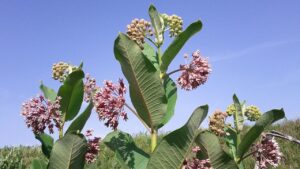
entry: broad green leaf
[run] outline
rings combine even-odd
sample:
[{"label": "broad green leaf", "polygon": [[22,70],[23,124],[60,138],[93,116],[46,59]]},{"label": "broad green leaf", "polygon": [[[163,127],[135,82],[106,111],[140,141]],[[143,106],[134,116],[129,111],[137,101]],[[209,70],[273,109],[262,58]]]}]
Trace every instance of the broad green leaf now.
[{"label": "broad green leaf", "polygon": [[196,137],[198,134],[198,129],[201,123],[205,118],[207,114],[208,110],[208,106],[206,105],[197,108],[193,113],[186,124],[182,127],[176,130],[165,136],[156,148],[151,156],[148,164],[147,169],[181,169],[184,161],[190,152]]},{"label": "broad green leaf", "polygon": [[45,160],[39,159],[34,159],[31,163],[30,169],[47,169],[47,162]]},{"label": "broad green leaf", "polygon": [[236,95],[234,93],[233,98],[234,105],[236,110],[234,114],[233,113],[235,128],[236,126],[237,133],[241,132],[243,128],[244,124],[244,120],[243,107],[244,105],[240,103],[240,102]]},{"label": "broad green leaf", "polygon": [[173,80],[169,77],[166,77],[164,81],[164,86],[166,93],[167,98],[168,100],[168,104],[166,113],[163,119],[162,118],[161,126],[160,124],[159,128],[162,127],[169,122],[169,120],[173,117],[175,109],[176,102],[177,98],[177,89],[176,85]]},{"label": "broad green leaf", "polygon": [[285,114],[283,109],[274,109],[263,114],[258,121],[256,121],[255,125],[248,131],[242,140],[238,147],[237,154],[238,158],[240,158],[240,160],[249,149],[254,142],[258,139],[265,128],[269,126],[273,123],[285,117]]},{"label": "broad green leaf", "polygon": [[62,97],[60,105],[61,105],[60,109],[62,112],[62,114],[65,114],[65,121],[68,121],[73,119],[78,113],[80,109],[83,99],[83,83],[84,73],[81,69],[77,69],[68,76],[63,85],[59,88],[58,95]]},{"label": "broad green leaf", "polygon": [[211,164],[214,169],[238,169],[238,167],[234,160],[226,153],[225,153],[220,144],[219,141],[218,137],[213,134],[209,132],[205,131],[205,132],[200,133],[196,139],[196,143],[200,146],[203,152],[207,153],[208,156]]},{"label": "broad green leaf", "polygon": [[83,112],[73,121],[72,122],[68,129],[67,129],[66,133],[75,132],[79,131],[80,132],[81,132],[90,116],[94,105],[93,104],[91,101],[89,104],[84,111],[85,112]]},{"label": "broad green leaf", "polygon": [[196,33],[201,30],[202,26],[202,24],[200,20],[198,20],[187,27],[186,30],[181,33],[177,36],[166,50],[163,55],[162,58],[161,72],[166,72],[168,68],[168,67],[172,61],[179,52],[186,42]]},{"label": "broad green leaf", "polygon": [[152,27],[153,25],[154,29],[158,45],[159,47],[162,44],[163,40],[164,21],[162,17],[161,17],[159,13],[153,5],[150,5],[149,10],[148,12],[151,19]]},{"label": "broad green leaf", "polygon": [[49,165],[48,169],[82,169],[84,168],[85,160],[85,154],[87,150],[87,142],[83,135],[70,134],[66,134],[63,138],[59,139],[54,145],[49,161]]},{"label": "broad green leaf", "polygon": [[139,115],[147,125],[151,128],[157,128],[165,114],[167,107],[167,100],[164,89],[163,85],[160,78],[160,73],[149,61],[144,55],[138,45],[134,41],[130,40],[127,36],[123,34],[119,34],[118,38],[115,40],[114,51],[116,59],[120,62],[122,69],[123,73],[127,79],[129,86],[130,96],[133,104]]},{"label": "broad green leaf", "polygon": [[229,148],[231,154],[234,159],[236,160],[236,155],[238,143],[237,145],[237,135],[236,131],[229,126],[226,126],[224,129],[226,133],[225,138],[226,143]]},{"label": "broad green leaf", "polygon": [[147,43],[144,43],[143,48],[144,48],[142,52],[143,52],[143,53],[146,57],[153,65],[158,71],[159,69],[159,65],[157,55],[155,51],[152,47],[152,46]]},{"label": "broad green leaf", "polygon": [[105,137],[103,141],[110,149],[116,153],[116,156],[121,165],[127,164],[127,167],[124,168],[137,169],[146,169],[147,164],[149,160],[149,155],[139,148],[138,148],[134,142],[132,137],[127,133],[120,131],[115,131],[110,133]]},{"label": "broad green leaf", "polygon": [[41,133],[43,134],[37,134],[36,133],[35,138],[40,141],[42,145],[41,148],[42,146],[42,151],[44,155],[48,158],[50,157],[51,151],[52,150],[54,141],[52,137],[49,135],[45,133]]},{"label": "broad green leaf", "polygon": [[41,82],[40,88],[41,90],[44,94],[45,98],[51,101],[55,101],[56,99],[57,93],[52,89],[46,86]]}]

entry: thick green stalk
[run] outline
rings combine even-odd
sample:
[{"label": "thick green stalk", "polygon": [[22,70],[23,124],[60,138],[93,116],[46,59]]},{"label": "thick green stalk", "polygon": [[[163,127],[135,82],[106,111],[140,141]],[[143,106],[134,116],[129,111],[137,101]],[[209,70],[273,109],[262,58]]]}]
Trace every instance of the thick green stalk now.
[{"label": "thick green stalk", "polygon": [[153,152],[157,145],[157,130],[153,129],[151,132],[151,152]]}]

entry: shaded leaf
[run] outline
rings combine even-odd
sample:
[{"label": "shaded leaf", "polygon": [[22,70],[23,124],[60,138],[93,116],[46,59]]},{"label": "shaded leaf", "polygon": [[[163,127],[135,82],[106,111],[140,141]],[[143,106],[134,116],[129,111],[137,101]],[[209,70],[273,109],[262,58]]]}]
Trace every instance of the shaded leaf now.
[{"label": "shaded leaf", "polygon": [[82,70],[81,69],[77,69],[68,76],[63,85],[59,88],[58,95],[62,97],[60,104],[61,105],[60,109],[62,112],[62,114],[65,114],[65,120],[68,121],[73,119],[78,113],[81,107],[81,106],[83,99],[83,82],[84,74]]},{"label": "shaded leaf", "polygon": [[31,163],[30,169],[47,169],[47,162],[45,160],[39,159],[34,159]]},{"label": "shaded leaf", "polygon": [[146,57],[153,65],[158,71],[159,69],[159,65],[157,55],[155,51],[152,47],[152,46],[147,43],[144,43],[143,48],[144,48],[142,52],[143,52],[143,53]]},{"label": "shaded leaf", "polygon": [[52,89],[46,86],[41,82],[40,88],[44,95],[46,99],[50,100],[51,101],[55,101],[56,99],[57,93]]},{"label": "shaded leaf", "polygon": [[205,131],[205,132],[200,133],[196,139],[196,143],[200,146],[202,151],[206,153],[207,153],[208,156],[211,164],[214,169],[238,169],[238,167],[234,160],[227,154],[224,152],[219,142],[219,141],[218,137],[213,134],[209,132]]},{"label": "shaded leaf", "polygon": [[42,134],[37,134],[36,133],[35,138],[40,141],[42,145],[41,148],[42,146],[42,151],[44,155],[48,158],[50,157],[51,151],[52,150],[54,141],[52,137],[49,135],[45,133],[40,133]]},{"label": "shaded leaf", "polygon": [[87,142],[83,135],[70,134],[66,134],[63,138],[60,139],[55,143],[50,157],[48,169],[83,169],[85,164],[85,154],[87,150]]},{"label": "shaded leaf", "polygon": [[197,21],[188,26],[183,32],[178,35],[166,50],[163,54],[162,59],[161,71],[164,72],[166,72],[168,68],[168,67],[172,61],[179,52],[186,42],[196,33],[201,30],[202,26],[202,24],[200,20],[198,21]]},{"label": "shaded leaf", "polygon": [[123,34],[119,34],[118,38],[115,40],[114,51],[116,59],[120,62],[122,69],[123,73],[128,81],[129,85],[130,96],[133,104],[139,115],[147,125],[151,128],[156,128],[160,124],[161,120],[165,114],[167,107],[167,101],[162,83],[161,84],[160,74],[144,55],[138,45],[134,41],[130,40],[127,36]]},{"label": "shaded leaf", "polygon": [[165,136],[156,148],[151,156],[148,164],[147,169],[181,169],[184,161],[190,152],[196,137],[198,134],[198,129],[201,123],[205,118],[207,114],[208,110],[208,106],[206,105],[197,108],[193,113],[186,124],[182,127],[176,130]]},{"label": "shaded leaf", "polygon": [[274,109],[263,114],[258,121],[256,121],[255,125],[248,131],[241,142],[238,147],[237,154],[238,158],[240,158],[240,160],[249,149],[254,142],[258,139],[266,127],[270,126],[273,123],[285,117],[285,114],[283,109]]},{"label": "shaded leaf", "polygon": [[147,164],[149,160],[149,155],[139,148],[138,148],[134,142],[132,137],[127,133],[120,131],[115,131],[110,133],[105,137],[103,141],[110,149],[116,153],[116,156],[121,165],[126,166],[125,168],[138,169],[146,169]]},{"label": "shaded leaf", "polygon": [[68,129],[67,129],[66,133],[74,132],[76,131],[77,133],[77,131],[81,132],[90,116],[94,105],[93,104],[91,101],[89,104],[84,111],[85,112],[83,112],[73,121],[72,122]]}]

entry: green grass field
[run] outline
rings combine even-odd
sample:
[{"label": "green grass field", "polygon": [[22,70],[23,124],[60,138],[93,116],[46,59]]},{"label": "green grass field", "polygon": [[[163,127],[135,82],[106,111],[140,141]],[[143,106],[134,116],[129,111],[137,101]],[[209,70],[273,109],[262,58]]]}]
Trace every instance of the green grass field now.
[{"label": "green grass field", "polygon": [[[29,168],[32,159],[37,158],[44,157],[39,147],[30,147],[20,146],[18,147],[5,147],[0,150],[0,169],[25,169]],[[280,167],[277,168],[281,169],[300,169],[300,145],[299,145],[278,139],[275,139],[279,142],[284,158]],[[114,153],[108,149],[105,145],[101,145],[101,151],[96,162],[87,166],[86,169],[118,169],[120,168],[117,162],[114,157]],[[300,119],[293,121],[289,121],[274,125],[269,128],[269,130],[276,130],[292,136],[300,140]],[[141,133],[134,136],[134,140],[138,146],[147,152],[150,151],[149,147],[150,141],[149,137],[145,133]],[[246,169],[254,169],[254,161],[249,158],[245,163]]]}]

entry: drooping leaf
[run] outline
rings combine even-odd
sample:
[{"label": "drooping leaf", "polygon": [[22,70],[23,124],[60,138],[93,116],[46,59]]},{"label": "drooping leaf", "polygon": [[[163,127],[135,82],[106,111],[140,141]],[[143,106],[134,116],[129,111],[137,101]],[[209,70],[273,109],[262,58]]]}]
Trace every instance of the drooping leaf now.
[{"label": "drooping leaf", "polygon": [[40,133],[42,134],[37,134],[36,133],[35,138],[40,141],[42,145],[41,148],[42,146],[42,151],[44,155],[48,158],[49,158],[53,147],[54,139],[49,135],[45,133]]},{"label": "drooping leaf", "polygon": [[73,121],[72,122],[68,129],[67,129],[66,133],[74,132],[77,131],[81,132],[90,116],[94,105],[93,104],[91,101],[89,104],[84,111],[85,112],[83,112]]},{"label": "drooping leaf", "polygon": [[47,162],[45,160],[39,159],[34,159],[31,163],[30,169],[47,169]]},{"label": "drooping leaf", "polygon": [[234,93],[233,98],[233,100],[236,111],[235,112],[233,115],[234,119],[234,123],[236,127],[237,131],[237,133],[241,132],[243,128],[244,124],[244,119],[243,108],[243,104],[241,104],[237,96]]},{"label": "drooping leaf", "polygon": [[177,89],[176,85],[173,80],[169,77],[166,77],[164,81],[164,86],[166,93],[167,98],[168,100],[168,104],[166,113],[163,119],[162,118],[161,126],[160,124],[159,128],[162,127],[169,122],[169,120],[173,117],[175,109],[176,102],[177,98]]},{"label": "drooping leaf", "polygon": [[57,141],[54,145],[49,161],[49,165],[48,169],[83,169],[85,164],[85,154],[87,150],[87,142],[83,135],[71,134],[66,134],[66,135]]},{"label": "drooping leaf", "polygon": [[151,128],[157,128],[161,121],[166,111],[167,107],[167,100],[165,94],[164,88],[161,82],[160,76],[160,72],[154,67],[144,55],[138,45],[134,41],[130,40],[127,36],[123,34],[119,34],[118,38],[115,41],[114,51],[116,59],[120,62],[122,69],[123,73],[128,81],[129,85],[130,96],[133,104],[139,115],[147,125]]},{"label": "drooping leaf", "polygon": [[57,94],[54,90],[46,86],[41,82],[40,88],[44,95],[46,99],[50,100],[51,101],[55,101]]},{"label": "drooping leaf", "polygon": [[159,45],[160,46],[163,41],[163,35],[164,25],[164,21],[162,17],[161,17],[159,13],[153,5],[150,5],[149,10],[148,12],[151,19],[152,27],[153,25],[155,33],[157,41],[157,42]]},{"label": "drooping leaf", "polygon": [[206,105],[197,108],[193,113],[186,124],[182,127],[176,130],[165,136],[159,144],[151,155],[150,160],[148,164],[147,169],[181,169],[184,161],[190,152],[192,148],[194,142],[199,130],[198,129],[201,123],[205,118],[207,114],[208,110],[208,106]]},{"label": "drooping leaf", "polygon": [[238,167],[234,160],[227,154],[225,153],[220,144],[219,141],[218,137],[213,134],[209,132],[205,131],[205,132],[200,133],[196,139],[196,143],[201,147],[201,151],[207,153],[209,159],[211,164],[214,169],[238,169]]},{"label": "drooping leaf", "polygon": [[143,52],[143,53],[146,57],[153,65],[158,71],[159,69],[159,65],[157,55],[155,51],[152,47],[152,46],[147,43],[144,43],[143,48],[144,48],[142,52]]},{"label": "drooping leaf", "polygon": [[138,148],[134,142],[132,137],[127,133],[120,131],[115,131],[110,133],[105,137],[103,141],[110,149],[116,153],[116,156],[121,165],[122,165],[126,164],[128,168],[133,169],[146,169],[147,164],[149,160],[149,155],[139,148]]},{"label": "drooping leaf", "polygon": [[163,54],[162,59],[161,70],[162,72],[166,72],[168,68],[168,67],[172,61],[179,52],[186,42],[196,33],[201,30],[202,26],[202,24],[200,20],[193,23],[186,28],[186,30],[185,30],[177,36],[166,50]]},{"label": "drooping leaf", "polygon": [[237,154],[237,156],[240,160],[244,155],[247,151],[248,151],[251,146],[259,137],[266,127],[270,126],[273,123],[285,117],[285,114],[283,109],[274,109],[263,114],[255,124],[246,134],[242,140],[238,147]]},{"label": "drooping leaf", "polygon": [[65,120],[68,121],[73,119],[78,113],[80,109],[83,99],[83,84],[84,72],[80,69],[76,70],[70,74],[68,76],[64,82],[64,84],[59,88],[58,95],[62,97],[60,104],[61,105],[60,109],[63,115],[64,113],[65,115]]}]

